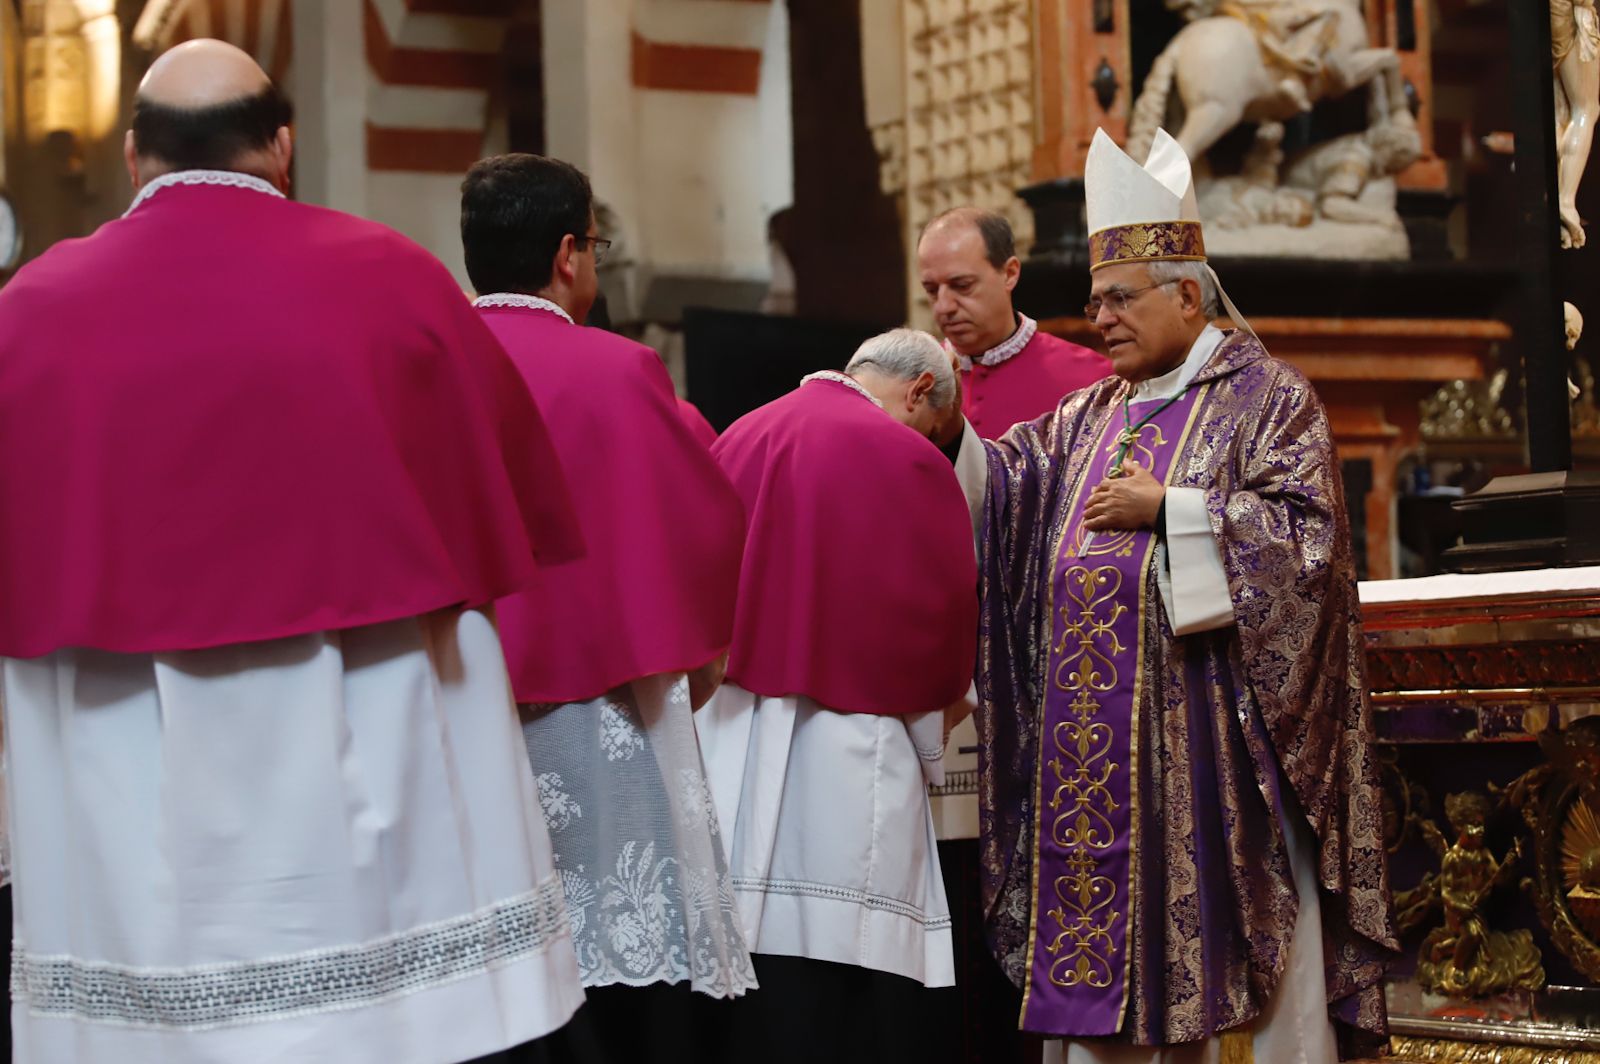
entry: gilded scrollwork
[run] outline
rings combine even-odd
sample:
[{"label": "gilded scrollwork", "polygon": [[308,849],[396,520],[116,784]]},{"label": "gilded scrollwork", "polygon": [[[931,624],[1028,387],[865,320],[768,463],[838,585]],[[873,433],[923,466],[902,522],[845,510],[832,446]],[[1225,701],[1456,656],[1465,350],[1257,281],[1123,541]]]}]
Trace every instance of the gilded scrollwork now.
[{"label": "gilded scrollwork", "polygon": [[1383,836],[1386,852],[1393,856],[1428,822],[1431,811],[1431,801],[1425,789],[1406,776],[1399,767],[1398,750],[1391,746],[1378,748],[1378,758],[1383,786]]}]

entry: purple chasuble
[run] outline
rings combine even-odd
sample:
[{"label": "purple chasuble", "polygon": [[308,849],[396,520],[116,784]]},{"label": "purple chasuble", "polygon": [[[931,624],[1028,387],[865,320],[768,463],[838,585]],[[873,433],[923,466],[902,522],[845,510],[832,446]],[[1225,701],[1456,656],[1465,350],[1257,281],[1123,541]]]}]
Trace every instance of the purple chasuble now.
[{"label": "purple chasuble", "polygon": [[[1146,609],[1158,608],[1145,601],[1146,577],[1157,538],[1152,530],[1090,533],[1082,527],[1083,513],[1091,489],[1106,479],[1118,460],[1125,424],[1122,410],[1113,406],[1077,491],[1057,547],[1051,581],[1050,637],[1036,779],[1035,861],[1028,972],[1021,1026],[1030,1032],[1069,1037],[1108,1036],[1122,1029],[1129,991],[1128,928],[1133,917],[1131,884],[1140,859],[1135,816],[1142,646]],[[1131,404],[1128,425],[1137,431],[1126,456],[1165,482],[1186,437],[1203,388],[1193,388],[1164,407],[1162,400]]]}]

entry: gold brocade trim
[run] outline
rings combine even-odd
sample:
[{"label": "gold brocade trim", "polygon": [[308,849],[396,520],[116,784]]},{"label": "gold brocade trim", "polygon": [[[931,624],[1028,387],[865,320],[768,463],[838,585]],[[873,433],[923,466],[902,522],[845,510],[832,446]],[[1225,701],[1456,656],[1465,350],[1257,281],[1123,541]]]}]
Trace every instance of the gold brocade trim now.
[{"label": "gold brocade trim", "polygon": [[1192,219],[1150,222],[1139,222],[1113,226],[1097,231],[1089,236],[1090,270],[1094,271],[1105,266],[1127,262],[1146,261],[1202,261],[1206,258],[1201,223]]},{"label": "gold brocade trim", "polygon": [[[1053,628],[1057,615],[1053,570],[1048,585],[1049,647],[1060,656],[1075,637],[1079,652],[1046,669],[1047,681],[1075,695],[1070,707],[1077,719],[1063,721],[1052,730],[1051,745],[1041,741],[1035,780],[1035,827],[1027,956],[1030,970],[1038,948],[1040,851],[1045,827],[1045,768],[1053,771],[1057,784],[1048,808],[1059,811],[1064,795],[1072,795],[1072,807],[1056,815],[1050,827],[1052,840],[1065,848],[1080,847],[1067,857],[1067,873],[1051,885],[1060,905],[1047,913],[1062,930],[1046,948],[1054,955],[1069,947],[1070,951],[1051,962],[1050,979],[1056,986],[1110,986],[1111,930],[1118,919],[1126,919],[1122,999],[1117,1014],[1125,1018],[1131,987],[1134,884],[1141,871],[1138,840],[1139,754],[1146,607],[1143,574],[1148,573],[1157,538],[1150,536],[1141,566],[1129,729],[1129,848],[1126,916],[1113,908],[1118,886],[1099,874],[1093,852],[1115,842],[1114,828],[1092,804],[1097,799],[1110,812],[1116,805],[1106,785],[1118,766],[1109,760],[1114,735],[1109,727],[1093,722],[1101,707],[1092,693],[1111,690],[1118,682],[1117,661],[1127,652],[1112,628],[1128,608],[1117,602],[1107,618],[1099,612],[1121,589],[1123,574],[1114,566],[1072,566],[1063,579],[1073,603],[1062,607],[1063,635],[1055,641]],[[1207,384],[1198,390],[1163,482],[1168,484],[1210,390]],[[1060,558],[1094,460],[1091,456],[1073,489],[1067,522],[1057,535],[1052,559]],[[1139,446],[1153,468],[1156,453],[1170,444],[1157,425],[1149,446]],[[1026,978],[1020,1016],[1026,1018],[1033,982],[1031,974]],[[1076,769],[1067,775],[1059,755],[1046,760],[1050,745],[1073,762]],[[1102,438],[1109,421],[1096,428]],[[1077,620],[1066,612],[1077,605]]]},{"label": "gold brocade trim", "polygon": [[[1135,686],[1132,705],[1130,755],[1130,834],[1129,880],[1130,884],[1128,949],[1125,960],[1124,991],[1121,1012],[1126,1016],[1131,987],[1131,960],[1133,952],[1134,918],[1138,893],[1136,888],[1141,872],[1142,862],[1138,830],[1139,818],[1141,814],[1139,796],[1141,706],[1143,694],[1143,668],[1139,665],[1145,660],[1145,639],[1144,594],[1141,586],[1141,607],[1137,630]],[[1198,389],[1173,452],[1173,457],[1162,480],[1164,487],[1169,487],[1212,386],[1208,382]],[[1141,574],[1147,571],[1155,551],[1156,537],[1152,535]]]},{"label": "gold brocade trim", "polygon": [[[1033,985],[1032,968],[1037,946],[1039,907],[1040,836],[1043,819],[1044,745],[1041,737],[1040,752],[1035,761],[1032,850],[1028,915],[1028,938],[1025,953],[1027,968],[1022,984],[1023,994],[1018,1016],[1019,1029],[1025,1026]],[[1056,614],[1055,597],[1054,560],[1060,557],[1093,460],[1091,455],[1080,468],[1061,527],[1055,532],[1052,543],[1050,576],[1046,582],[1047,610],[1046,654],[1041,679],[1044,684],[1049,684],[1048,647],[1053,640],[1053,627]],[[1106,421],[1095,428],[1103,436],[1111,415],[1108,410]]]},{"label": "gold brocade trim", "polygon": [[1593,1051],[1495,1043],[1463,1042],[1396,1035],[1389,1040],[1393,1064],[1600,1064],[1600,1052]]}]

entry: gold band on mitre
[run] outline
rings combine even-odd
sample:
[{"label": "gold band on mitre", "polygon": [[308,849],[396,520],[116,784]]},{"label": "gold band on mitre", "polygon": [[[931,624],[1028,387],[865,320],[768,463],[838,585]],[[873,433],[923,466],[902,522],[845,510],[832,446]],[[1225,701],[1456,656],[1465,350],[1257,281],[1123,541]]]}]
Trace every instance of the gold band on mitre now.
[{"label": "gold band on mitre", "polygon": [[1206,258],[1200,221],[1178,220],[1174,221],[1133,223],[1109,227],[1089,236],[1090,271],[1106,266],[1128,262],[1151,261],[1202,261]]}]

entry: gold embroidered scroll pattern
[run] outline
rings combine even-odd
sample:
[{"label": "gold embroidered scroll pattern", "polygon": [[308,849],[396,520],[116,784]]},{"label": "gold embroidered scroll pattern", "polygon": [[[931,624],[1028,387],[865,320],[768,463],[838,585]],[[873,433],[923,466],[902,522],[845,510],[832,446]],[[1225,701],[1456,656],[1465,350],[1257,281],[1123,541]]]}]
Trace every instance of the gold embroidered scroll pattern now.
[{"label": "gold embroidered scroll pattern", "polygon": [[1056,878],[1053,887],[1058,903],[1047,912],[1059,930],[1045,948],[1052,957],[1049,977],[1057,986],[1104,988],[1112,983],[1111,957],[1117,951],[1111,931],[1124,914],[1116,908],[1117,886],[1109,877],[1099,875],[1095,853],[1112,845],[1117,833],[1108,815],[1120,807],[1107,786],[1120,766],[1110,758],[1115,735],[1110,725],[1095,720],[1102,707],[1096,696],[1116,687],[1118,679],[1117,659],[1126,652],[1113,627],[1128,610],[1116,601],[1123,575],[1115,566],[1073,566],[1064,577],[1069,601],[1061,607],[1062,634],[1054,652],[1059,659],[1053,678],[1059,689],[1073,694],[1070,717],[1052,728],[1054,788],[1049,803],[1052,840],[1065,849],[1067,874]]},{"label": "gold embroidered scroll pattern", "polygon": [[[1159,425],[1151,423],[1139,427],[1129,438],[1125,432],[1118,432],[1106,447],[1104,452],[1114,461],[1126,438],[1128,449],[1123,461],[1132,461],[1151,471],[1156,463],[1157,452],[1170,444]],[[1137,531],[1131,530],[1096,532],[1085,548],[1086,531],[1080,522],[1074,534],[1073,552],[1080,557],[1109,556],[1131,557]]]}]

